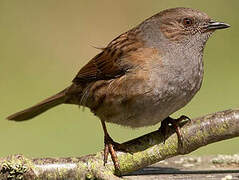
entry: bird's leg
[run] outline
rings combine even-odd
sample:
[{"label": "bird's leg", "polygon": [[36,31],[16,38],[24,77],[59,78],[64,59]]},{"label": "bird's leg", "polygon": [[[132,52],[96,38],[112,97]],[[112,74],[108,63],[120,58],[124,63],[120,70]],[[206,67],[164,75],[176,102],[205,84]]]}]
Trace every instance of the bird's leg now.
[{"label": "bird's leg", "polygon": [[[165,142],[167,133],[168,133],[170,127],[172,127],[173,127],[177,135],[178,139],[178,141],[181,147],[183,147],[183,141],[181,132],[180,128],[180,124],[184,121],[186,120],[187,121],[191,121],[191,119],[184,115],[180,116],[179,118],[175,119],[174,119],[170,117],[168,117],[161,122],[161,124],[160,131],[161,129],[164,136],[164,144]],[[171,123],[171,126],[170,125]]]},{"label": "bird's leg", "polygon": [[104,121],[101,121],[102,126],[104,131],[104,165],[106,164],[108,159],[108,155],[110,154],[115,167],[115,170],[118,171],[119,171],[120,168],[116,152],[114,151],[119,151],[128,152],[128,151],[127,147],[122,144],[120,144],[114,141],[110,136],[107,131],[107,129]]}]

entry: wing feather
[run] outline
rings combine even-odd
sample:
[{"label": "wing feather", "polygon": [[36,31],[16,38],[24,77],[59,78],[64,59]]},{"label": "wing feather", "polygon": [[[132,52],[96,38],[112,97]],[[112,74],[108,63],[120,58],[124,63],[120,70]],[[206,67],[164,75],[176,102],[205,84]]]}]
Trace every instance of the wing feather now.
[{"label": "wing feather", "polygon": [[73,79],[73,83],[77,84],[90,82],[100,80],[106,80],[115,78],[124,75],[132,66],[129,61],[125,60],[128,59],[125,57],[129,56],[131,51],[135,50],[141,46],[142,46],[142,42],[137,39],[137,33],[133,35],[132,34],[133,32],[129,31],[121,35],[112,41],[107,47],[102,50],[102,52],[97,55],[92,59],[78,72],[77,76]]}]

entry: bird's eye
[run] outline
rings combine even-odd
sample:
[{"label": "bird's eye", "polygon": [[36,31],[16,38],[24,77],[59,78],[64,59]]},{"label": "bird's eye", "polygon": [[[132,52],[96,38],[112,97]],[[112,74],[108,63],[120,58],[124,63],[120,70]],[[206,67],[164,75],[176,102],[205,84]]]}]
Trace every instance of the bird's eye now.
[{"label": "bird's eye", "polygon": [[184,18],[183,21],[183,25],[186,27],[191,26],[193,24],[193,20],[190,18]]}]

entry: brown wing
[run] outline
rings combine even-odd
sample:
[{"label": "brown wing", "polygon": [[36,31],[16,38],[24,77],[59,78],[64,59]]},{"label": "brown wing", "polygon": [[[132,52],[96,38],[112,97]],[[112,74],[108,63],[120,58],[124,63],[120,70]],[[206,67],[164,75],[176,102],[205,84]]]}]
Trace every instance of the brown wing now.
[{"label": "brown wing", "polygon": [[130,53],[131,52],[138,49],[142,44],[137,38],[135,32],[126,32],[115,39],[105,48],[104,48],[102,52],[97,55],[84,66],[73,80],[73,83],[77,84],[99,80],[104,80],[111,79],[124,75],[128,69],[130,69],[132,66],[129,61],[126,62],[127,57]]}]

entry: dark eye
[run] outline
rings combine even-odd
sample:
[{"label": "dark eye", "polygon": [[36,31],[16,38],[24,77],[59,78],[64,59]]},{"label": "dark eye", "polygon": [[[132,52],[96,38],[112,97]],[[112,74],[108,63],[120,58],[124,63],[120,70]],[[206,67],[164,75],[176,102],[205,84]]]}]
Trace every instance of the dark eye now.
[{"label": "dark eye", "polygon": [[193,20],[190,18],[184,18],[183,21],[183,25],[186,27],[191,26],[193,24]]}]

